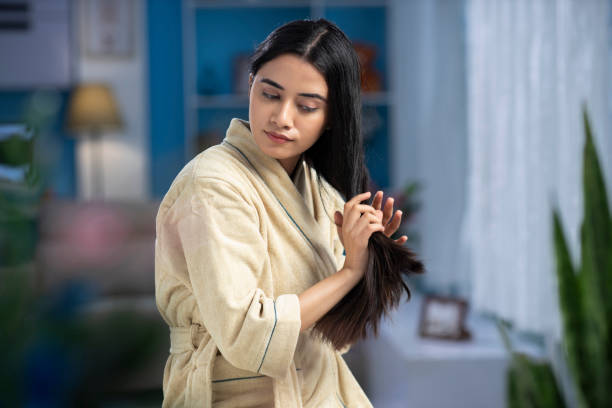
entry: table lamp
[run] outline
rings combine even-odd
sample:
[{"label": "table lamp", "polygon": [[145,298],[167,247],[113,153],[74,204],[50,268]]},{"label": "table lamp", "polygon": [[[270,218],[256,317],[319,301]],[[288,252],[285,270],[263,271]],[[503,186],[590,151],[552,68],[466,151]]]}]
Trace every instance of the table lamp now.
[{"label": "table lamp", "polygon": [[111,89],[108,85],[99,83],[85,83],[77,86],[72,93],[69,104],[66,125],[68,129],[78,135],[83,134],[91,139],[92,182],[94,197],[103,198],[103,181],[101,143],[101,136],[103,132],[123,129],[123,121]]}]

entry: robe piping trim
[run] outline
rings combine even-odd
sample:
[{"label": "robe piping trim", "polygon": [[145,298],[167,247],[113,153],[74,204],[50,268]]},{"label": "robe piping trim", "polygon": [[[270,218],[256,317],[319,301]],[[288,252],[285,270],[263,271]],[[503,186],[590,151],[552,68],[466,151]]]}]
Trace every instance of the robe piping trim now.
[{"label": "robe piping trim", "polygon": [[242,380],[252,379],[266,377],[263,375],[259,375],[255,376],[243,377],[232,378],[217,380],[212,380],[212,383],[220,383],[233,381]]},{"label": "robe piping trim", "polygon": [[339,394],[337,394],[338,399],[341,404],[343,408],[347,408],[345,404],[343,402]]},{"label": "robe piping trim", "polygon": [[274,310],[275,318],[273,328],[271,333],[261,362],[258,368],[257,373],[259,373],[265,359],[272,337],[274,333],[277,322],[277,314],[275,301],[273,301]]},{"label": "robe piping trim", "polygon": [[[211,382],[214,383],[218,383],[234,381],[241,380],[246,380],[250,379],[266,377],[265,375],[259,375],[255,376],[239,377],[216,380],[212,380]],[[303,369],[299,368],[296,368],[296,371],[300,371]]]},{"label": "robe piping trim", "polygon": [[265,181],[256,168],[251,162],[245,154],[237,147],[233,145],[229,142],[225,140],[224,143],[226,143],[233,148],[238,151],[241,155],[248,163],[266,186],[271,193],[276,199],[279,204],[293,223],[297,228],[312,248],[316,251],[314,244],[311,241],[291,215],[282,203],[270,188]]}]

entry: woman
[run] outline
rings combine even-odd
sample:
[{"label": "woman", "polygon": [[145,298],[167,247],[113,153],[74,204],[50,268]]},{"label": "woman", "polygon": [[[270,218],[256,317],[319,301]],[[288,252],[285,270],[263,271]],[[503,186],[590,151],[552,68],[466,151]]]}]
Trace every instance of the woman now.
[{"label": "woman", "polygon": [[[164,374],[164,407],[366,407],[371,405],[335,347],[312,332],[313,326],[359,283],[368,267],[368,241],[375,231],[391,237],[400,224],[401,212],[393,213],[391,198],[382,207],[382,192],[378,192],[370,205],[361,203],[371,197],[369,192],[358,191],[367,179],[360,136],[360,98],[359,63],[349,40],[335,25],[324,20],[291,22],[273,31],[252,56],[249,97],[249,122],[233,118],[222,143],[199,154],[178,174],[161,204],[157,219],[156,264],[156,297],[159,310],[171,329],[171,348]],[[395,244],[403,244],[407,238],[403,235]],[[345,202],[339,192],[350,199]]]}]

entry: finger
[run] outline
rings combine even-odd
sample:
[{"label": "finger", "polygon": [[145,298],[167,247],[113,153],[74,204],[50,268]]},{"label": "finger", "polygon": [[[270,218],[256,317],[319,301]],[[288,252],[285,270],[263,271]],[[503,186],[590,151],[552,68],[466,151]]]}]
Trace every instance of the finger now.
[{"label": "finger", "polygon": [[[381,223],[380,215],[376,215],[369,213],[364,213],[364,215],[360,218],[358,222],[354,228],[359,235],[371,225],[376,224],[382,226],[382,231],[384,231],[384,227]],[[380,213],[380,209],[376,211]]]},{"label": "finger", "polygon": [[356,221],[361,214],[359,211],[355,215],[352,210],[356,205],[361,205],[360,202],[368,198],[372,194],[368,191],[357,195],[345,203],[344,207],[345,223],[350,226],[354,225]]},{"label": "finger", "polygon": [[376,215],[376,211],[373,207],[366,204],[356,204],[356,205],[348,209],[345,215],[345,227],[351,228],[360,218],[363,214],[368,213]]},{"label": "finger", "polygon": [[370,197],[371,193],[372,192],[367,191],[366,192],[359,194],[355,196],[345,203],[345,213],[347,206],[351,207],[365,200]]},{"label": "finger", "polygon": [[383,199],[383,192],[378,190],[373,199],[372,206],[374,209],[379,210],[381,209],[381,207]]},{"label": "finger", "polygon": [[387,224],[385,228],[385,235],[389,237],[394,233],[396,232],[399,227],[401,223],[402,211],[398,210],[393,218],[390,223]]},{"label": "finger", "polygon": [[374,232],[384,232],[384,227],[382,224],[376,223],[372,223],[368,225],[367,225],[365,229],[365,230],[361,232],[364,233],[368,234],[366,236],[368,240]]},{"label": "finger", "polygon": [[384,233],[384,227],[379,221],[379,219],[371,214],[364,214],[364,216],[359,220],[358,224],[354,227],[353,236],[359,237],[359,240],[364,240],[363,243],[367,243],[367,239],[375,232],[379,231]]},{"label": "finger", "polygon": [[383,225],[387,225],[391,219],[393,215],[393,208],[394,200],[391,196],[386,200],[383,212]]},{"label": "finger", "polygon": [[404,235],[399,238],[395,240],[394,241],[398,244],[402,245],[407,242],[408,238],[406,235]]},{"label": "finger", "polygon": [[337,210],[334,214],[334,222],[336,225],[337,226],[341,228],[343,224],[343,214],[338,211]]}]

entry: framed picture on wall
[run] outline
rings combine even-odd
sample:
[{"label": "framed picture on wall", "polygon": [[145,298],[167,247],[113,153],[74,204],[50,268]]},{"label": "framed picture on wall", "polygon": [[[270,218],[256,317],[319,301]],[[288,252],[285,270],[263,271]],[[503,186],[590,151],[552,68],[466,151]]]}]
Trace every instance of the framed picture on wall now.
[{"label": "framed picture on wall", "polygon": [[127,58],[131,57],[134,53],[134,1],[130,0],[84,0],[83,4],[82,35],[83,43],[82,48],[85,55],[92,57]]},{"label": "framed picture on wall", "polygon": [[468,330],[465,329],[464,325],[468,307],[467,301],[461,299],[430,295],[425,298],[422,305],[419,329],[419,336],[439,339],[456,340],[469,340],[471,336]]}]

